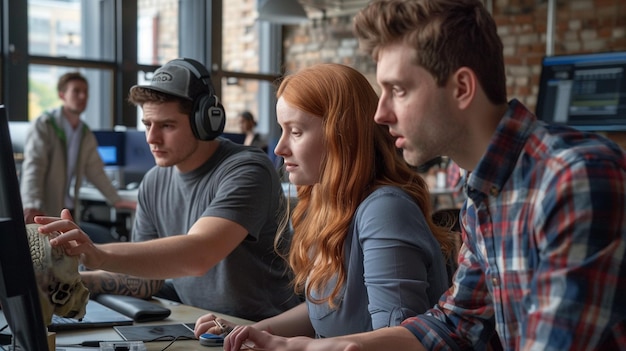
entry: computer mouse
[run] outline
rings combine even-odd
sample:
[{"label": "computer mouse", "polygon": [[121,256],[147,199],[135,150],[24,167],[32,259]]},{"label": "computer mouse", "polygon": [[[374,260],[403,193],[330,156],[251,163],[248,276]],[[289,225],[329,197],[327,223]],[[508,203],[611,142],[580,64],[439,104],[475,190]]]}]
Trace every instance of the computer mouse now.
[{"label": "computer mouse", "polygon": [[137,182],[131,182],[126,185],[126,189],[129,190],[134,190],[138,188],[139,187],[139,183]]},{"label": "computer mouse", "polygon": [[200,335],[199,340],[200,345],[207,346],[218,346],[223,345],[224,341],[223,337],[219,335],[209,333],[205,333],[205,334]]}]

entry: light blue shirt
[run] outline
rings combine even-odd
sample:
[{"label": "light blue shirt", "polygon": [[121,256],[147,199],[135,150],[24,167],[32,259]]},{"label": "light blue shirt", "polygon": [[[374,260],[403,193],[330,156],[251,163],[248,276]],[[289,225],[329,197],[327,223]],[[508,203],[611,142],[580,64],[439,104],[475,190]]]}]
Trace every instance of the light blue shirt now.
[{"label": "light blue shirt", "polygon": [[[432,307],[449,285],[444,258],[440,247],[426,223],[423,213],[417,204],[407,193],[397,187],[383,186],[371,193],[358,207],[345,243],[345,264],[347,272],[347,279],[341,293],[337,309],[333,310],[326,304],[317,304],[307,301],[310,319],[318,337],[331,337],[368,331],[385,327],[398,325],[406,318],[423,312]],[[330,294],[334,286],[329,286],[323,294]],[[313,298],[320,298],[320,294],[313,292]]]}]

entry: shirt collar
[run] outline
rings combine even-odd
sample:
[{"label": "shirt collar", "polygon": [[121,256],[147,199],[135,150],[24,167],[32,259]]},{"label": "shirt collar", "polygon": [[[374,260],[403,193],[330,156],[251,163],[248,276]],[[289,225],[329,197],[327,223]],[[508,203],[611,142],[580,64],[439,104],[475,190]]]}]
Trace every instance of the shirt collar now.
[{"label": "shirt collar", "polygon": [[476,190],[486,195],[497,196],[500,192],[509,178],[516,166],[519,157],[529,137],[534,129],[537,119],[526,107],[517,100],[514,99],[509,102],[509,106],[498,126],[486,151],[474,170],[469,176],[467,184],[468,188],[468,195]]}]

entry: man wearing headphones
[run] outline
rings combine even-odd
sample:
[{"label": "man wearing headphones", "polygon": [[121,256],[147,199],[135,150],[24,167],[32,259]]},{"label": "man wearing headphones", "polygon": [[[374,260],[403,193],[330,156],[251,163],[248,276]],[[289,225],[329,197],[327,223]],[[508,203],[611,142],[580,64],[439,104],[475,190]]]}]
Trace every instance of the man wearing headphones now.
[{"label": "man wearing headphones", "polygon": [[139,188],[138,203],[132,237],[134,242],[96,245],[72,223],[70,214],[62,211],[61,218],[37,217],[36,222],[44,224],[42,232],[57,230],[65,234],[50,241],[54,245],[63,245],[75,239],[70,255],[81,255],[81,262],[88,268],[99,270],[83,272],[83,280],[93,294],[110,293],[148,297],[156,294],[168,277],[182,303],[251,320],[260,320],[280,313],[298,304],[298,300],[290,286],[285,261],[278,256],[274,247],[274,238],[284,214],[285,202],[279,178],[268,157],[260,149],[236,144],[219,137],[224,127],[225,113],[215,94],[207,69],[195,60],[177,58],[158,69],[149,84],[131,87],[129,101],[142,108],[147,140],[157,165],[146,174]]}]

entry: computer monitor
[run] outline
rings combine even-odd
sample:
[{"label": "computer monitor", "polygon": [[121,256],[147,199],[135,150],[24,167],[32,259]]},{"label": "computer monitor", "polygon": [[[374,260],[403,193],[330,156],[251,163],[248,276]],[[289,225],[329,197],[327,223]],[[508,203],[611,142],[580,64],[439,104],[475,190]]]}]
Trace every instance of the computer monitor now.
[{"label": "computer monitor", "polygon": [[141,181],[146,172],[156,165],[154,158],[151,152],[150,147],[146,139],[146,135],[144,131],[136,130],[127,130],[125,133],[125,156],[124,179],[126,184],[142,182]]},{"label": "computer monitor", "polygon": [[125,162],[125,133],[120,131],[100,130],[93,131],[98,143],[98,151],[103,161],[106,166],[124,166]]},{"label": "computer monitor", "polygon": [[222,133],[220,136],[223,138],[225,138],[230,140],[235,143],[240,144],[244,144],[246,136],[245,134],[241,133]]},{"label": "computer monitor", "polygon": [[11,330],[17,350],[48,351],[46,332],[30,251],[24,222],[22,206],[8,125],[8,120],[5,107],[0,104],[0,274],[0,305]]},{"label": "computer monitor", "polygon": [[607,131],[626,131],[626,52],[606,52],[601,53],[570,55],[548,56],[543,58],[536,111],[538,118],[552,123],[565,124],[584,130]]}]

